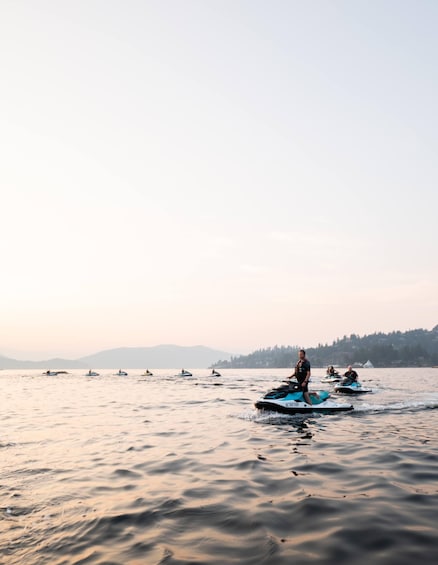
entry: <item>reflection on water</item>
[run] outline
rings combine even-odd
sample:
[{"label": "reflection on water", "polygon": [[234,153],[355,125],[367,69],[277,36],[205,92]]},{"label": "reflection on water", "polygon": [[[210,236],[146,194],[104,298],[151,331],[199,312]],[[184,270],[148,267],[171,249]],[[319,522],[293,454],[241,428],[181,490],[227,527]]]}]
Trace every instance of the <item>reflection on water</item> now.
[{"label": "reflection on water", "polygon": [[1,371],[2,401],[0,415],[0,563],[15,564],[189,564],[258,564],[355,563],[412,564],[417,558],[426,563],[438,563],[437,533],[438,471],[437,461],[438,393],[436,370],[369,370],[362,373],[361,380],[377,392],[354,400],[355,412],[335,415],[289,416],[254,411],[253,404],[258,397],[289,371],[224,371],[222,379],[208,377],[207,370],[187,379],[169,378],[176,371],[157,371],[154,377],[117,377],[103,370],[100,377],[85,377],[78,373],[55,377]]}]

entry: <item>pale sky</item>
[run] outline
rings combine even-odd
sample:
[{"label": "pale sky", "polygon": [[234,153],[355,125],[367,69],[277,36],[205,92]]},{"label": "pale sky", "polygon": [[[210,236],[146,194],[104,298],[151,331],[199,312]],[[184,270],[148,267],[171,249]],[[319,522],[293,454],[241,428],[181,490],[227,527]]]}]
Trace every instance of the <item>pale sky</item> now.
[{"label": "pale sky", "polygon": [[0,0],[0,51],[1,315],[0,354],[77,356],[116,346],[148,346],[163,343],[202,344],[238,353],[276,344],[314,345],[347,334],[433,326],[438,323],[438,264],[437,260],[438,2],[422,0],[264,0],[51,0]]}]

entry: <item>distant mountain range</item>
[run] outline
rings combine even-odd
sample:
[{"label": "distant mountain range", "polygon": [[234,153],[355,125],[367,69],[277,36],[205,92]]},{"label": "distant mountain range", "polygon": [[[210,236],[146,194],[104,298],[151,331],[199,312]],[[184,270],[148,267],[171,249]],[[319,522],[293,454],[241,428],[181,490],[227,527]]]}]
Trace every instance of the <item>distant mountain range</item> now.
[{"label": "distant mountain range", "polygon": [[[295,366],[299,346],[276,346],[258,350],[248,355],[233,356],[229,353],[202,346],[160,345],[152,347],[125,347],[107,350],[73,360],[55,358],[42,361],[22,361],[0,355],[0,369],[36,369],[51,370],[74,369],[163,369],[178,368],[195,369],[211,367],[222,368],[278,368]],[[330,344],[320,344],[316,347],[307,348],[307,354],[314,368],[333,364],[343,366],[350,364],[362,364],[369,360],[377,367],[397,367],[434,366],[438,365],[438,325],[431,330],[417,329],[404,332],[396,331],[386,334],[381,332],[363,336],[353,334],[339,338]]]},{"label": "distant mountain range", "polygon": [[90,368],[109,369],[121,368],[126,369],[132,369],[149,368],[153,369],[170,368],[184,368],[188,369],[207,368],[220,359],[231,359],[231,354],[203,346],[192,346],[160,345],[152,347],[125,347],[107,350],[74,360],[55,358],[42,361],[23,361],[10,358],[0,355],[0,369],[59,369],[86,369]]}]

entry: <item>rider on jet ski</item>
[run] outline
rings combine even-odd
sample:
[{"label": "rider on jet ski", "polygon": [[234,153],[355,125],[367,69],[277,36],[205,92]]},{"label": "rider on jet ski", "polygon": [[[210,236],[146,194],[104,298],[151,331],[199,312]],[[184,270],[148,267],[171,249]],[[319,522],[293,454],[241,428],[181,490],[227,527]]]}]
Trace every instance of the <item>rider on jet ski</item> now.
[{"label": "rider on jet ski", "polygon": [[301,388],[305,402],[310,405],[312,404],[308,390],[308,383],[310,379],[311,373],[311,366],[309,361],[307,360],[305,350],[300,348],[299,353],[299,360],[295,367],[295,372],[288,378],[291,378],[295,376]]},{"label": "rider on jet ski", "polygon": [[344,379],[341,384],[345,384],[348,385],[358,381],[358,376],[357,372],[353,369],[351,365],[347,366],[347,370],[344,374]]}]

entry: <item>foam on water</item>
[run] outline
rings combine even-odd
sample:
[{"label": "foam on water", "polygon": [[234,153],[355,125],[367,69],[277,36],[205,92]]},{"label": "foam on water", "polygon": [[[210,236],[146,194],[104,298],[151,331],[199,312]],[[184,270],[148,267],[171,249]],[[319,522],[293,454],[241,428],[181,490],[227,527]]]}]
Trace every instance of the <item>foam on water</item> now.
[{"label": "foam on water", "polygon": [[409,401],[403,401],[387,404],[369,403],[365,402],[359,405],[355,406],[355,412],[394,412],[409,411],[411,412],[416,411],[420,411],[438,408],[438,399],[434,398],[429,399]]}]

